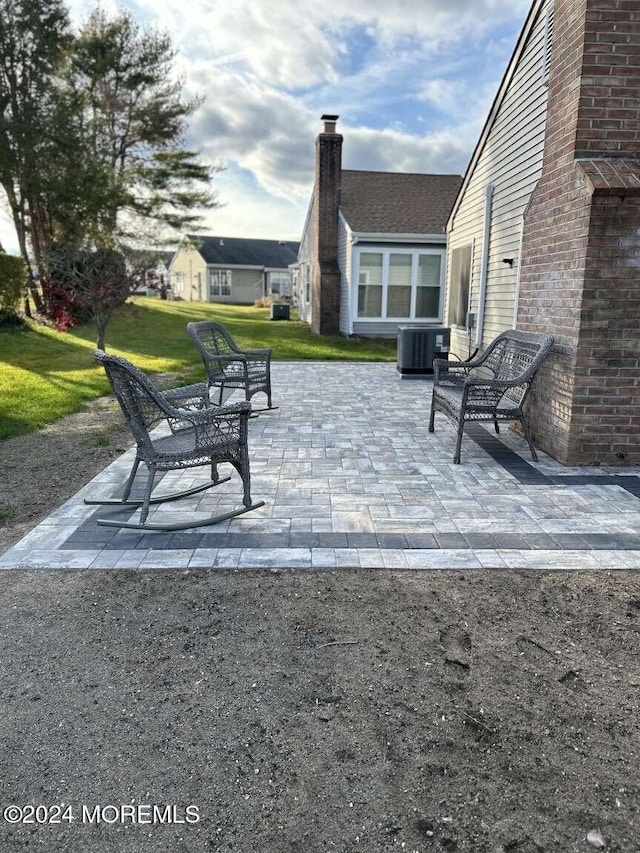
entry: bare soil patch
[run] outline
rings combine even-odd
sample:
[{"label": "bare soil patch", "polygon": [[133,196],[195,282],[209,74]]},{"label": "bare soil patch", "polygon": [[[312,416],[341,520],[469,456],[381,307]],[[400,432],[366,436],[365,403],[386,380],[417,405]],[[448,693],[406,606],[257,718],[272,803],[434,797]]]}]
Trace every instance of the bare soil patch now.
[{"label": "bare soil patch", "polygon": [[[636,853],[640,848],[640,575],[629,572],[590,574],[555,571],[536,572],[238,571],[0,572],[0,682],[2,686],[0,802],[70,804],[79,817],[81,804],[195,804],[200,818],[196,824],[11,824],[0,820],[0,850],[118,851],[167,850],[296,853],[381,853],[385,851],[521,853],[606,850]],[[7,547],[131,444],[114,403],[101,400],[84,412],[28,437],[0,443],[2,502],[12,514],[0,523],[0,550]]]},{"label": "bare soil patch", "polygon": [[52,511],[72,496],[132,444],[131,434],[125,425],[117,403],[110,398],[101,398],[90,403],[84,411],[70,415],[34,433],[0,441],[0,554],[18,541]]}]

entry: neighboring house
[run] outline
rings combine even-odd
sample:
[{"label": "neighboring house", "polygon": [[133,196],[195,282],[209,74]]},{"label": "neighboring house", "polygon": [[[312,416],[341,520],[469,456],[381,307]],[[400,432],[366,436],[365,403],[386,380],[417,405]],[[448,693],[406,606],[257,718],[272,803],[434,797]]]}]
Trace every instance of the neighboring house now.
[{"label": "neighboring house", "polygon": [[290,265],[296,261],[299,243],[270,240],[194,235],[186,235],[172,261],[170,270],[174,295],[185,300],[221,302],[240,304],[252,304],[257,300],[267,296],[291,296],[291,280]]},{"label": "neighboring house", "polygon": [[537,382],[531,400],[531,426],[537,445],[565,464],[640,464],[640,126],[640,50],[636,4],[618,0],[534,0],[523,29],[467,171],[448,223],[448,271],[444,321],[452,327],[451,350],[463,354],[485,345],[501,331],[511,327],[554,334],[557,343]]},{"label": "neighboring house", "polygon": [[170,280],[169,267],[174,255],[174,252],[164,252],[151,249],[147,250],[129,250],[126,255],[128,267],[141,273],[141,280],[136,292],[140,294],[156,296],[166,299],[170,288]]},{"label": "neighboring house", "polygon": [[296,269],[296,298],[301,319],[309,322],[316,333],[388,337],[397,335],[398,325],[440,324],[442,320],[446,253],[445,224],[462,179],[459,175],[434,175],[341,170],[342,136],[335,131],[337,116],[323,116],[325,125],[316,142],[316,180],[302,236]]}]

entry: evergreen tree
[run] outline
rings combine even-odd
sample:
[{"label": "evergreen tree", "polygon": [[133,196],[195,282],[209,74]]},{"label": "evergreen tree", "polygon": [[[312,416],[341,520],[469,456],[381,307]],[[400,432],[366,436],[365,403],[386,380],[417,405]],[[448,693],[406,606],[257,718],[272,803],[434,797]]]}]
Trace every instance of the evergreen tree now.
[{"label": "evergreen tree", "polygon": [[51,144],[52,106],[55,102],[71,34],[66,10],[61,0],[3,0],[0,4],[0,183],[8,201],[21,253],[29,268],[29,279],[33,283],[34,269],[40,270],[45,245],[48,241],[50,213],[45,195],[43,177],[49,170],[55,153]]},{"label": "evergreen tree", "polygon": [[84,131],[89,148],[85,163],[98,177],[102,197],[95,207],[93,224],[98,245],[112,245],[158,231],[158,224],[180,232],[198,225],[203,209],[215,206],[217,201],[209,188],[212,173],[217,170],[197,161],[197,153],[182,147],[188,117],[198,105],[198,101],[184,102],[181,97],[182,82],[173,78],[174,50],[169,36],[152,29],[143,31],[127,11],[110,18],[99,8],[90,16],[75,45],[72,60],[73,88],[84,100]]}]

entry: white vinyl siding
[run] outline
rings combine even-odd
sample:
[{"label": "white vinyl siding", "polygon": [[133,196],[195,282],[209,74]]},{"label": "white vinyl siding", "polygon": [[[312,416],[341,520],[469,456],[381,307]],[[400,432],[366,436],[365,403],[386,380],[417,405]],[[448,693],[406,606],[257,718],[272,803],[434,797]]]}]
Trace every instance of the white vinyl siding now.
[{"label": "white vinyl siding", "polygon": [[[314,256],[314,224],[315,192],[311,200],[304,226],[298,253],[298,263],[297,304],[300,321],[311,323],[312,317],[311,301],[310,297],[312,268]],[[309,297],[307,300],[307,281],[309,285]]]},{"label": "white vinyl siding", "polygon": [[350,335],[352,331],[351,324],[351,308],[349,283],[351,279],[352,259],[351,247],[352,243],[352,233],[342,216],[339,216],[338,230],[338,263],[340,270],[340,334]]},{"label": "white vinyl siding", "polygon": [[[474,247],[470,290],[470,311],[477,314],[482,257],[484,253],[483,238],[486,188],[491,183],[494,187],[490,219],[487,276],[482,347],[502,331],[512,327],[522,216],[541,172],[547,104],[547,87],[542,83],[541,64],[544,55],[549,1],[540,5],[487,137],[466,180],[462,196],[458,200],[448,227],[449,265],[452,251],[459,247],[473,243]],[[452,331],[452,351],[465,351],[470,339],[465,329]],[[504,259],[514,259],[513,267],[504,263]]]}]

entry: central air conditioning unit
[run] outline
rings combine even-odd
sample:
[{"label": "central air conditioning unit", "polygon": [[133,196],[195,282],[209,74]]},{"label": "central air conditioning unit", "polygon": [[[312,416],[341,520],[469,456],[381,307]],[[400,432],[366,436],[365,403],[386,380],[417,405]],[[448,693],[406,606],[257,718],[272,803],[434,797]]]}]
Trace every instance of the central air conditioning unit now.
[{"label": "central air conditioning unit", "polygon": [[290,320],[290,305],[287,303],[272,303],[270,307],[270,320]]},{"label": "central air conditioning unit", "polygon": [[447,359],[450,345],[450,328],[446,327],[412,326],[400,326],[398,330],[397,353],[397,369],[403,379],[420,378],[433,375],[433,358],[442,358]]}]

